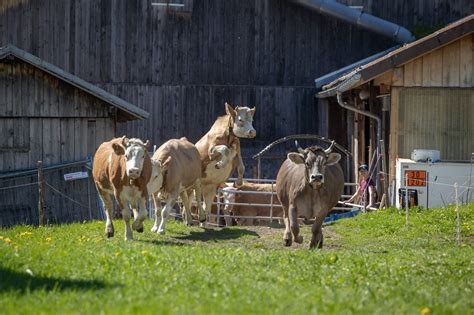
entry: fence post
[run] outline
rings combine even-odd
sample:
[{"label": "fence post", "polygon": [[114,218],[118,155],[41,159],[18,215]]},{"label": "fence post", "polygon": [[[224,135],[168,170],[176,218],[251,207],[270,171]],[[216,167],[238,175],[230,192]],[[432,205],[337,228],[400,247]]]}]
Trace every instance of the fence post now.
[{"label": "fence post", "polygon": [[43,168],[43,164],[42,160],[37,162],[38,170],[38,185],[39,197],[38,204],[39,224],[40,226],[44,226],[44,216],[45,218],[44,209],[45,205],[44,200],[44,179]]},{"label": "fence post", "polygon": [[454,184],[455,194],[456,209],[457,223],[457,243],[459,244],[461,243],[460,228],[460,215],[459,210],[458,191],[458,187],[457,183]]},{"label": "fence post", "polygon": [[274,184],[272,181],[271,186],[271,198],[270,203],[271,201],[270,210],[270,224],[274,223],[273,222],[273,202],[274,194],[273,196],[274,190]]},{"label": "fence post", "polygon": [[405,203],[406,221],[406,226],[408,226],[408,210],[409,204],[408,187],[408,179],[405,173]]}]

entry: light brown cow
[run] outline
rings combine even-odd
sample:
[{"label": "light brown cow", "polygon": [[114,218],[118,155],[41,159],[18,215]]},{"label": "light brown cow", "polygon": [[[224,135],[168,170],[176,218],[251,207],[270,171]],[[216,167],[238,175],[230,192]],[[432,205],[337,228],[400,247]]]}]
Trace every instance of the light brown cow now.
[{"label": "light brown cow", "polygon": [[304,150],[297,145],[298,149],[298,153],[294,152],[288,154],[288,158],[283,163],[277,175],[276,184],[276,189],[278,197],[283,207],[284,220],[286,229],[284,235],[285,246],[290,246],[292,243],[292,233],[296,243],[302,243],[303,239],[299,233],[298,216],[307,219],[315,218],[316,219],[312,227],[312,238],[310,244],[310,248],[319,247],[323,246],[322,224],[324,219],[331,210],[339,201],[344,187],[344,179],[342,169],[338,163],[341,157],[339,153],[331,153],[334,143],[326,150],[316,146],[312,146]]},{"label": "light brown cow", "polygon": [[[271,184],[265,184],[244,182],[243,185],[237,188],[232,186],[227,186],[222,189],[223,193],[224,204],[223,211],[225,215],[244,216],[270,216],[270,206],[255,206],[233,205],[231,203],[262,204],[270,205],[272,201],[272,196],[268,194],[249,194],[239,193],[240,191],[261,192],[272,192],[272,188],[276,188]],[[273,195],[273,201],[272,216],[278,217],[282,217],[282,208],[280,207],[280,203],[276,195]],[[236,218],[237,225],[254,225],[254,219],[248,218]],[[231,226],[231,217],[225,217],[226,225]]]},{"label": "light brown cow", "polygon": [[206,212],[210,213],[213,199],[214,200],[217,188],[221,184],[225,183],[237,166],[238,173],[237,186],[241,185],[243,176],[245,169],[240,150],[240,142],[239,138],[255,138],[256,132],[252,125],[255,108],[241,107],[237,106],[234,110],[227,102],[225,104],[226,115],[218,118],[209,131],[195,144],[199,152],[202,165],[202,190]]},{"label": "light brown cow", "polygon": [[[179,195],[184,206],[183,217],[188,226],[192,224],[191,209],[191,197],[187,191],[195,190],[196,199],[198,203],[200,221],[205,221],[205,215],[201,201],[202,197],[201,192],[201,162],[199,153],[194,144],[190,143],[185,137],[178,139],[173,139],[169,140],[159,147],[152,157],[153,167],[154,168],[152,178],[148,186],[150,193],[152,194],[155,206],[155,223],[150,231],[164,234],[166,221]],[[161,210],[161,200],[164,199],[166,203],[165,207]]]},{"label": "light brown cow", "polygon": [[114,236],[114,229],[112,221],[112,214],[113,206],[111,195],[113,194],[121,210],[123,219],[126,227],[125,234],[125,240],[132,240],[133,236],[130,226],[130,211],[129,206],[135,209],[138,207],[139,211],[135,213],[135,219],[132,226],[133,229],[139,232],[143,232],[143,222],[146,218],[147,214],[146,207],[146,200],[148,197],[147,185],[150,179],[152,171],[152,166],[150,158],[147,152],[149,146],[149,142],[144,143],[139,139],[129,139],[124,136],[101,144],[95,154],[93,164],[93,176],[98,193],[103,203],[106,215],[106,226],[105,230],[108,237]]}]

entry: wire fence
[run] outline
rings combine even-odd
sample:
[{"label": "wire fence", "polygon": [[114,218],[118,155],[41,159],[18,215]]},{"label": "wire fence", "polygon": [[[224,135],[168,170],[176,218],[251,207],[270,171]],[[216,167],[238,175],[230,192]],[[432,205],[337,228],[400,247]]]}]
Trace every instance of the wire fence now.
[{"label": "wire fence", "polygon": [[[44,210],[46,224],[58,223],[81,222],[87,220],[100,219],[105,218],[98,203],[97,195],[91,175],[89,160],[83,160],[74,162],[45,167],[44,172],[45,201]],[[6,227],[19,224],[37,225],[39,221],[38,201],[39,197],[38,169],[32,169],[8,174],[0,174],[0,227]],[[76,172],[87,173],[87,177],[74,180],[66,180],[64,175]]]}]

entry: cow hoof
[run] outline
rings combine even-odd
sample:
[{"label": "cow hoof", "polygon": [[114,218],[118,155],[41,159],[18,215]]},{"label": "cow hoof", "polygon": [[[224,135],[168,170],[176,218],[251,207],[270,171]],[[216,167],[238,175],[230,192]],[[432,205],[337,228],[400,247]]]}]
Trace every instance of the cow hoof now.
[{"label": "cow hoof", "polygon": [[151,232],[156,233],[158,232],[158,227],[157,226],[153,226],[151,229]]},{"label": "cow hoof", "polygon": [[295,242],[299,244],[301,244],[303,242],[303,238],[300,234],[299,236],[295,237]]},{"label": "cow hoof", "polygon": [[200,222],[199,226],[203,228],[205,227],[205,221],[201,221],[203,222]]},{"label": "cow hoof", "polygon": [[284,245],[287,246],[291,246],[292,244],[292,240],[290,239],[284,239]]},{"label": "cow hoof", "polygon": [[114,236],[114,230],[112,229],[108,230],[106,230],[107,239],[108,238],[110,238]]},{"label": "cow hoof", "polygon": [[165,229],[161,228],[160,229],[159,227],[157,232],[162,235],[165,234]]},{"label": "cow hoof", "polygon": [[145,232],[144,231],[143,225],[141,228],[136,229],[136,232],[141,233]]}]

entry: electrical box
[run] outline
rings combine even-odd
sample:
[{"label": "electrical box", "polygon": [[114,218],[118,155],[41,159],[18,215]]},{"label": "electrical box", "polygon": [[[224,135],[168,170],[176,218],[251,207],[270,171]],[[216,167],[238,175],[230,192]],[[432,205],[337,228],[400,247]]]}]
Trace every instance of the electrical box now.
[{"label": "electrical box", "polygon": [[409,206],[416,204],[427,208],[444,206],[450,204],[455,204],[455,195],[454,184],[458,183],[458,198],[460,203],[472,202],[474,195],[473,187],[474,183],[474,165],[468,162],[438,162],[434,163],[426,162],[419,162],[409,159],[397,159],[396,166],[396,183],[395,192],[397,192],[397,198],[395,198],[395,203],[397,208],[404,208],[406,197],[405,198],[406,190],[408,187]]}]

